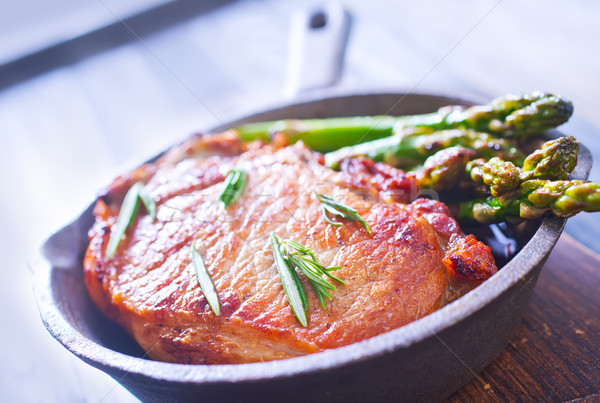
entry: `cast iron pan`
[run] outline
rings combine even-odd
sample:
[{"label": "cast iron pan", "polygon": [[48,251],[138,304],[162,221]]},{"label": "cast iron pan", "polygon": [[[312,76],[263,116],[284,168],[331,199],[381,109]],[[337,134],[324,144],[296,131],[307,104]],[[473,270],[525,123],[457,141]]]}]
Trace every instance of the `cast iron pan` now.
[{"label": "cast iron pan", "polygon": [[[563,229],[565,221],[557,218],[546,218],[504,228],[504,232],[516,242],[518,254],[503,256],[501,248],[496,248],[500,271],[478,288],[434,313],[408,325],[359,343],[321,353],[278,361],[248,364],[207,366],[163,363],[149,360],[124,331],[103,317],[89,298],[83,279],[82,258],[88,242],[87,233],[93,221],[91,205],[75,221],[61,229],[46,241],[34,263],[36,297],[43,322],[51,334],[70,351],[91,365],[107,373],[144,401],[317,401],[435,401],[447,396],[468,382],[498,355],[516,329],[542,266]],[[341,95],[301,102],[259,113],[226,125],[231,126],[243,122],[292,118],[381,114],[399,115],[429,112],[448,104],[471,104],[467,100],[438,95],[394,93],[371,93],[367,94]],[[574,178],[585,179],[591,165],[591,154],[582,146]],[[487,227],[465,228],[480,238],[495,243]]]}]

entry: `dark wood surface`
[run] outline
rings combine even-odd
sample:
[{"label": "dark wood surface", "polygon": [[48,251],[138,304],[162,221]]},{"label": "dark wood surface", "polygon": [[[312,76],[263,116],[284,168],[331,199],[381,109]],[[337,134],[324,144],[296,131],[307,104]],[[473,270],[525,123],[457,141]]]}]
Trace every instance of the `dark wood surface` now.
[{"label": "dark wood surface", "polygon": [[542,271],[522,323],[508,345],[491,365],[473,381],[450,397],[446,402],[513,401],[569,401],[579,399],[586,401],[600,401],[600,275],[600,257],[564,233]]}]

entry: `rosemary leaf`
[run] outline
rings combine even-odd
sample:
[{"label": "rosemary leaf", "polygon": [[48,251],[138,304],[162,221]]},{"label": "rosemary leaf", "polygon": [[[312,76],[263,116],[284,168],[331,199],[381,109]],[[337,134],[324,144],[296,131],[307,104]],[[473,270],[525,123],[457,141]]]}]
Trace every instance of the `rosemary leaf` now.
[{"label": "rosemary leaf", "polygon": [[225,208],[239,199],[246,185],[247,179],[247,174],[243,169],[237,168],[230,171],[227,176],[225,180],[224,188],[219,198],[219,199],[223,204]]},{"label": "rosemary leaf", "polygon": [[144,186],[143,182],[137,182],[130,188],[125,196],[118,216],[107,245],[106,252],[106,257],[109,261],[114,256],[122,238],[129,226],[133,221],[137,213],[139,206],[139,201],[141,199],[148,213],[154,222],[156,218],[156,204]]},{"label": "rosemary leaf", "polygon": [[[335,286],[327,281],[323,276],[324,275],[342,284],[346,283],[329,272],[341,269],[341,266],[327,268],[320,264],[311,250],[300,244],[292,240],[285,240],[281,241],[275,233],[271,233],[271,237],[276,265],[284,286],[285,291],[293,311],[300,322],[303,326],[307,326],[306,311],[308,308],[304,289],[295,268],[307,277],[322,307],[325,308],[325,298],[332,300],[329,290],[336,290]],[[295,300],[301,298],[302,300],[302,307],[305,309],[300,310],[300,304]],[[292,283],[287,277],[294,278]]]},{"label": "rosemary leaf", "polygon": [[156,204],[149,193],[146,189],[145,187],[141,186],[139,190],[139,194],[138,194],[140,199],[144,205],[146,210],[153,221],[157,220],[156,219]]},{"label": "rosemary leaf", "polygon": [[306,264],[295,259],[291,261],[293,266],[298,267],[301,271],[310,281],[312,283],[318,286],[323,289],[335,289],[335,287],[331,284],[319,276],[316,272],[311,270],[311,269],[306,267]]},{"label": "rosemary leaf", "polygon": [[280,241],[277,235],[273,232],[271,235],[271,240],[276,266],[283,285],[284,290],[293,312],[302,326],[307,327],[307,322],[306,312],[307,307],[306,296],[299,278],[291,264],[283,257],[281,245]]},{"label": "rosemary leaf", "polygon": [[132,223],[136,215],[139,206],[139,202],[138,198],[140,189],[143,187],[143,183],[138,182],[129,189],[125,196],[115,224],[111,232],[111,235],[108,242],[105,255],[108,260],[112,259],[114,256],[121,240],[126,231],[127,227]]},{"label": "rosemary leaf", "polygon": [[193,241],[192,246],[192,264],[198,281],[202,292],[215,315],[220,316],[220,302],[213,282],[200,254],[196,248],[196,241]]},{"label": "rosemary leaf", "polygon": [[305,311],[308,309],[308,302],[305,291],[303,287],[299,276],[295,269],[294,270],[292,265],[291,268],[291,272],[298,287],[299,293],[302,301],[302,305]]},{"label": "rosemary leaf", "polygon": [[371,234],[371,230],[369,226],[363,218],[358,213],[354,208],[345,205],[324,194],[316,193],[317,197],[322,204],[324,216],[327,222],[335,226],[340,226],[342,223],[334,221],[329,218],[327,213],[330,213],[352,221],[358,221],[365,229],[370,236]]},{"label": "rosemary leaf", "polygon": [[327,213],[328,210],[326,205],[324,205],[322,206],[323,210],[323,213],[326,221],[330,224],[336,227],[341,227],[343,224],[341,222],[337,222],[330,219]]},{"label": "rosemary leaf", "polygon": [[334,266],[336,267],[325,268],[324,270],[324,274],[328,277],[344,285],[346,285],[346,283],[342,280],[336,276],[333,275],[329,272],[338,270],[342,268],[341,266]]},{"label": "rosemary leaf", "polygon": [[[325,298],[323,294],[320,291],[318,287],[311,283],[311,285],[319,301],[322,308],[325,309]],[[328,296],[329,294],[329,298],[331,301],[331,297],[330,294],[327,293]]]}]

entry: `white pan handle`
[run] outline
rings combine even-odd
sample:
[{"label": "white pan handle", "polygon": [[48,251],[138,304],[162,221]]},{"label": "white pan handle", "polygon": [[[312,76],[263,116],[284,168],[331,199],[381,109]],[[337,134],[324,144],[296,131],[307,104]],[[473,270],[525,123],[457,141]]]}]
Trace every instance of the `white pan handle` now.
[{"label": "white pan handle", "polygon": [[300,10],[294,12],[291,19],[289,39],[289,54],[287,60],[287,65],[284,95],[287,99],[295,98],[303,92],[332,86],[340,79],[344,56],[350,28],[350,15],[338,2],[332,2],[324,5]]}]

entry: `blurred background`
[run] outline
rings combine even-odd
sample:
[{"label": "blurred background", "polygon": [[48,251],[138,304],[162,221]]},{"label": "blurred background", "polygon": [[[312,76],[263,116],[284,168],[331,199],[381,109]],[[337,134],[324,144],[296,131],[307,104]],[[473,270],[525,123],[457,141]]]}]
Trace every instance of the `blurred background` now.
[{"label": "blurred background", "polygon": [[[24,0],[0,3],[0,169],[4,191],[0,201],[1,234],[0,243],[5,262],[0,283],[0,310],[3,320],[0,387],[4,401],[36,401],[55,402],[90,401],[130,402],[137,400],[109,377],[78,360],[51,338],[41,323],[31,290],[32,278],[27,262],[47,236],[77,216],[115,175],[137,164],[195,131],[205,130],[242,115],[291,100],[287,65],[292,17],[296,10],[320,10],[324,2],[253,0],[226,1],[108,0]],[[600,3],[584,1],[505,0],[448,2],[440,0],[412,1],[343,0],[342,5],[352,17],[343,68],[331,91],[351,93],[377,89],[454,94],[489,99],[506,93],[542,90],[561,94],[575,102],[575,116],[560,130],[581,139],[597,158],[600,154],[600,143],[595,139],[600,131],[600,104],[596,89],[600,88],[599,24]],[[599,217],[590,215],[570,219],[566,232],[600,253]],[[327,93],[328,89],[314,89],[294,96],[300,97]],[[590,179],[600,182],[600,164],[596,164]],[[314,55],[316,65],[320,52],[328,52],[327,44]]]}]

